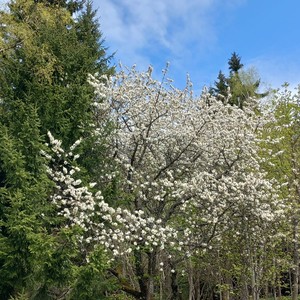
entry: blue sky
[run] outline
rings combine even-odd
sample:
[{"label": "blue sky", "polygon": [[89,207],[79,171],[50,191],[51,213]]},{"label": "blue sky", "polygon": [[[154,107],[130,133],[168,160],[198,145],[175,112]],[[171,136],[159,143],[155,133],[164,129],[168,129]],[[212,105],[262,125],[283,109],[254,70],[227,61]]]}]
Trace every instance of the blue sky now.
[{"label": "blue sky", "polygon": [[228,67],[227,62],[234,50],[240,55],[245,68],[255,68],[265,86],[276,88],[285,82],[289,82],[293,87],[300,83],[300,0],[150,0],[94,0],[94,7],[98,9],[101,28],[107,44],[111,52],[116,51],[114,62],[129,66],[136,64],[139,69],[147,69],[150,63],[154,68],[156,78],[160,78],[161,70],[165,67],[166,62],[170,62],[169,77],[175,80],[174,86],[184,87],[187,72],[190,76],[196,90],[213,84],[220,69],[227,73]]}]

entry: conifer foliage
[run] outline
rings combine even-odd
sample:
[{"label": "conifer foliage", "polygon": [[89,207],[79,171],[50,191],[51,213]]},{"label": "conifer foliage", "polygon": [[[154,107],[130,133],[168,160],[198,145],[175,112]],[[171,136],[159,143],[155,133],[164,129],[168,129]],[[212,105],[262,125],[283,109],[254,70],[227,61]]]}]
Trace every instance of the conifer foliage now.
[{"label": "conifer foliage", "polygon": [[241,62],[241,57],[235,52],[233,52],[232,55],[228,61],[229,76],[228,77],[220,70],[215,85],[215,86],[211,88],[211,93],[224,102],[226,98],[229,104],[237,106],[242,109],[245,105],[249,107],[249,102],[254,99],[259,99],[268,95],[268,92],[264,93],[259,93],[258,89],[260,85],[260,80],[254,76],[250,70],[243,70],[244,65]]},{"label": "conifer foliage", "polygon": [[[77,283],[81,286],[84,276],[93,281],[93,276],[98,272],[98,277],[104,261],[99,254],[94,275],[89,268],[85,267],[86,255],[79,243],[74,240],[76,229],[65,229],[65,222],[57,213],[57,208],[51,203],[50,198],[54,185],[49,178],[46,166],[48,162],[42,151],[47,151],[45,144],[48,140],[47,131],[61,138],[66,146],[71,146],[79,137],[92,138],[91,125],[95,120],[93,109],[94,94],[93,89],[87,81],[88,74],[109,75],[113,73],[113,68],[109,67],[109,57],[103,44],[102,35],[90,2],[85,5],[80,1],[39,1],[13,0],[7,4],[7,9],[0,12],[1,23],[0,28],[0,125],[1,129],[0,150],[0,275],[0,298],[5,299],[21,297],[28,299],[56,299],[69,296],[72,291],[74,299],[81,297],[74,295],[75,291],[80,292],[83,299],[90,294],[101,293],[101,288],[90,290],[76,287]],[[78,165],[89,165],[83,157]],[[86,156],[92,160],[93,151]],[[76,11],[77,19],[70,14]],[[82,143],[83,148],[88,146]]]}]

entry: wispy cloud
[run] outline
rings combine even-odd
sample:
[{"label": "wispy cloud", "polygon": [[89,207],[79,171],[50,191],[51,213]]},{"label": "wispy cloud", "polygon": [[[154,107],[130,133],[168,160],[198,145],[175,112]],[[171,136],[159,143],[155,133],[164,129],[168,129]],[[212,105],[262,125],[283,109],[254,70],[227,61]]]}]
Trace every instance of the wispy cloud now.
[{"label": "wispy cloud", "polygon": [[286,53],[284,57],[282,56],[270,55],[266,55],[254,58],[247,62],[246,62],[248,66],[253,66],[258,72],[258,74],[263,74],[263,79],[262,84],[268,87],[275,88],[279,88],[285,83],[289,83],[291,88],[297,87],[300,83],[300,78],[299,69],[300,61],[298,56],[294,56],[294,53],[290,54]]},{"label": "wispy cloud", "polygon": [[165,59],[172,58],[172,64],[180,66],[184,63],[185,58],[196,54],[200,55],[214,46],[218,38],[215,28],[215,17],[219,6],[231,8],[241,4],[245,0],[166,0],[162,1],[144,0],[101,0],[99,3],[99,12],[102,29],[109,45],[112,51],[117,50],[117,57],[121,58],[124,63],[130,65],[135,63],[142,67],[146,67],[148,64]]}]

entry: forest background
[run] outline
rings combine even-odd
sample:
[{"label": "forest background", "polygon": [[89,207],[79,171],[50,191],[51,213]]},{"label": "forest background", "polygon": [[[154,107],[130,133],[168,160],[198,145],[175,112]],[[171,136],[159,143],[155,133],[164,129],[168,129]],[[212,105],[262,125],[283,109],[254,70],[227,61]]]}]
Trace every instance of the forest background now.
[{"label": "forest background", "polygon": [[260,90],[260,79],[250,70],[245,69],[239,55],[234,51],[228,61],[228,70],[220,71],[213,85],[196,94],[188,77],[185,88],[177,89],[168,77],[168,67],[164,70],[159,81],[153,78],[153,67],[141,72],[137,67],[116,69],[111,62],[113,57],[104,44],[102,32],[91,3],[80,1],[14,0],[1,10],[0,45],[0,127],[0,299],[239,299],[280,298],[289,295],[295,300],[299,293],[299,204],[300,196],[299,173],[299,90],[290,90],[287,84],[280,90]]}]

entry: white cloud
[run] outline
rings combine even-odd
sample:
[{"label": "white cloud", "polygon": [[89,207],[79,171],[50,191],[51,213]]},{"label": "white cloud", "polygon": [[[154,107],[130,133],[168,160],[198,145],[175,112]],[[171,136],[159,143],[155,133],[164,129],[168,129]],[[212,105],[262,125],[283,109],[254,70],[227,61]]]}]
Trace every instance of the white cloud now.
[{"label": "white cloud", "polygon": [[297,87],[300,83],[299,64],[300,66],[299,56],[292,54],[287,54],[283,57],[284,56],[278,56],[267,54],[266,55],[254,58],[246,64],[249,66],[254,66],[257,70],[262,80],[262,84],[263,84],[272,88],[280,88],[282,84],[288,82],[291,88]]},{"label": "white cloud", "polygon": [[138,52],[146,46],[148,46],[150,41],[157,42],[161,45],[166,45],[167,41],[165,38],[166,32],[165,32],[167,20],[164,11],[165,7],[161,3],[155,6],[151,5],[151,1],[137,1],[133,0],[129,1],[124,0],[116,2],[116,1],[105,0],[101,2],[100,12],[101,22],[101,26],[111,48],[120,52],[120,56],[126,58],[127,61],[133,59],[132,64],[137,63],[136,59],[141,60],[140,54]]},{"label": "white cloud", "polygon": [[[124,63],[129,65],[136,64],[144,68],[148,66],[151,61],[151,57],[159,56],[160,61],[164,56],[168,61],[168,56],[172,58],[172,65],[182,65],[184,59],[195,54],[200,55],[215,45],[217,40],[217,34],[214,28],[214,17],[219,6],[225,6],[230,7],[238,5],[246,0],[164,0],[100,0],[99,5],[100,23],[106,39],[109,46],[112,51],[117,51],[116,57],[121,58]],[[98,2],[93,2],[97,6]]]}]

